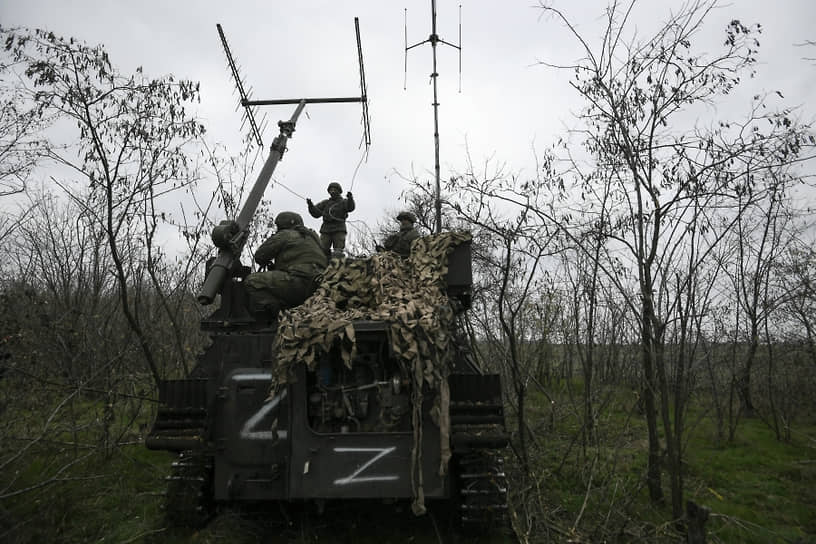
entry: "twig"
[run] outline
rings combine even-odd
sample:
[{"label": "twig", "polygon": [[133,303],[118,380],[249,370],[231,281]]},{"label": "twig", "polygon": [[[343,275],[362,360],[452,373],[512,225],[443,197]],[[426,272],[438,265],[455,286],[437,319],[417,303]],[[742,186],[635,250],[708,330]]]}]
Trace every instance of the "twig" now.
[{"label": "twig", "polygon": [[592,466],[590,470],[590,475],[585,495],[582,506],[577,517],[572,526],[571,531],[575,531],[581,519],[586,507],[588,502],[588,498],[590,493],[596,465],[598,460],[598,455],[596,455],[593,460]]},{"label": "twig", "polygon": [[75,459],[62,467],[55,473],[53,477],[28,487],[0,495],[0,499],[4,500],[13,497],[60,482],[89,480],[103,478],[107,475],[101,475],[82,477],[72,477],[60,478],[59,476],[73,465],[88,458],[93,452],[91,452],[86,455]]},{"label": "twig", "polygon": [[759,531],[778,537],[782,536],[781,534],[773,530],[755,523],[731,516],[718,513],[711,513],[709,518],[719,518],[727,522],[729,522],[741,530],[752,533]]},{"label": "twig", "polygon": [[432,512],[428,512],[428,515],[430,519],[432,524],[439,543],[443,544],[443,540],[440,533],[434,516]]},{"label": "twig", "polygon": [[158,529],[150,530],[135,536],[127,540],[122,541],[121,544],[127,544],[135,541],[145,536],[162,532],[166,531],[166,528],[163,527]]}]

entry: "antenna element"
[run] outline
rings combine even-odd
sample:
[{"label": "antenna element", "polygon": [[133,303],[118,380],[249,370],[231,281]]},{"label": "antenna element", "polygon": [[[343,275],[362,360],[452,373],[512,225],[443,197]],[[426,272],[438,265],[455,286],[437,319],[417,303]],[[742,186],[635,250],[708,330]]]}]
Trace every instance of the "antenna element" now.
[{"label": "antenna element", "polygon": [[287,149],[287,142],[293,135],[297,121],[307,103],[361,102],[363,107],[363,122],[366,147],[370,146],[370,131],[367,104],[366,87],[358,21],[355,17],[355,25],[360,73],[361,96],[345,98],[307,98],[252,101],[245,91],[221,26],[216,24],[238,92],[255,140],[262,147],[261,133],[255,121],[252,110],[254,106],[278,104],[298,104],[290,120],[278,122],[280,132],[271,145],[269,155],[236,220],[223,221],[213,229],[212,236],[213,243],[219,250],[218,255],[208,266],[203,286],[197,298],[200,304],[205,305],[211,304],[240,263],[240,257],[249,234],[249,226],[278,163],[282,158]]},{"label": "antenna element", "polygon": [[[436,210],[435,229],[436,233],[440,233],[442,225],[441,212],[441,197],[439,151],[438,106],[437,81],[438,75],[437,66],[436,47],[439,42],[459,50],[459,89],[461,93],[461,3],[459,7],[459,46],[447,42],[438,36],[436,26],[436,0],[431,0],[432,24],[431,34],[427,39],[407,47],[407,8],[405,12],[405,81],[407,81],[407,51],[426,43],[431,43],[433,55],[433,70],[430,76],[433,83],[434,133],[435,157],[435,187],[436,191],[435,206]],[[407,87],[406,82],[403,87]]]},{"label": "antenna element", "polygon": [[216,24],[217,28],[227,59],[234,81],[240,97],[240,103],[244,108],[244,120],[249,122],[251,132],[259,146],[263,148],[261,133],[255,120],[252,109],[247,104],[248,96],[244,89],[239,73],[230,50],[223,30],[220,24]]},{"label": "antenna element", "polygon": [[252,107],[259,106],[294,104],[339,103],[360,102],[362,107],[364,138],[366,147],[370,146],[370,121],[367,100],[367,93],[358,18],[354,18],[358,55],[361,95],[357,97],[303,98],[260,100],[251,100],[249,94],[245,91],[222,28],[220,24],[216,24],[240,98],[240,104],[245,110],[244,118],[249,121],[251,131],[257,143],[262,147],[261,133],[254,118]]}]

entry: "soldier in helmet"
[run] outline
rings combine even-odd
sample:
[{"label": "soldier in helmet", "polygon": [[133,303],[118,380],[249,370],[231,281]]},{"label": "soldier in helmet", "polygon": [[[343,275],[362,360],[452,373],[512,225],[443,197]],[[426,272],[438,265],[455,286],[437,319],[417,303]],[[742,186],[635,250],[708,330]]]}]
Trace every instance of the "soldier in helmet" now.
[{"label": "soldier in helmet", "polygon": [[407,258],[410,254],[410,245],[412,241],[420,237],[420,235],[414,227],[416,221],[416,217],[413,213],[406,211],[402,211],[395,217],[400,224],[400,228],[399,232],[388,236],[384,242],[384,249],[395,252]]},{"label": "soldier in helmet", "polygon": [[255,261],[262,267],[266,267],[267,271],[250,274],[245,281],[252,309],[256,311],[265,311],[275,314],[281,309],[297,306],[312,294],[317,286],[316,279],[323,271],[327,265],[327,257],[321,246],[317,233],[304,226],[301,216],[295,212],[285,211],[278,214],[275,220],[277,232],[263,243],[254,254]]},{"label": "soldier in helmet", "polygon": [[315,206],[311,199],[307,199],[308,211],[315,218],[323,217],[323,221],[320,230],[320,243],[328,256],[333,248],[334,255],[342,255],[344,250],[347,231],[346,226],[346,220],[349,213],[355,209],[355,203],[351,192],[347,192],[345,199],[341,197],[342,187],[338,182],[332,181],[327,188],[330,198],[322,201]]}]

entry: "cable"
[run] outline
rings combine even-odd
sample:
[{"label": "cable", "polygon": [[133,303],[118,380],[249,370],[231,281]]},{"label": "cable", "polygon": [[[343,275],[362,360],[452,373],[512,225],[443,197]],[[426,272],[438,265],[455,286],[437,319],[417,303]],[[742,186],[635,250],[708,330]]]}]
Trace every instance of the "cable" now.
[{"label": "cable", "polygon": [[281,182],[274,178],[272,180],[275,184],[279,185],[286,190],[292,194],[305,201],[306,200],[308,200],[303,196],[291,189],[287,186]]},{"label": "cable", "polygon": [[351,179],[351,183],[349,191],[353,191],[356,176],[362,163],[367,159],[368,153],[368,149],[366,148],[362,155],[360,160],[357,165],[354,171]]},{"label": "cable", "polygon": [[[362,143],[366,144],[362,155],[360,160],[357,165],[354,171],[352,176],[349,191],[353,190],[354,185],[357,173],[360,167],[364,161],[367,162],[368,155],[369,149],[369,143],[367,140],[367,132],[368,131],[364,130],[361,140],[360,144],[358,148],[362,147]],[[365,119],[363,119],[363,123],[365,123]]]}]

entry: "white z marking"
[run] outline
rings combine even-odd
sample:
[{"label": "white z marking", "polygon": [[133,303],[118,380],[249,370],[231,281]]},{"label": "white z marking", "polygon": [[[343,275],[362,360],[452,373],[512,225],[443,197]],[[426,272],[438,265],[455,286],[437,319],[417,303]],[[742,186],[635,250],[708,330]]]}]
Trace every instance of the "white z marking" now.
[{"label": "white z marking", "polygon": [[391,481],[399,479],[397,475],[374,476],[357,477],[364,471],[384,456],[394,451],[397,448],[393,446],[389,448],[334,448],[334,451],[340,453],[369,453],[378,452],[377,454],[348,476],[334,481],[334,485],[346,485],[354,483],[358,483],[380,481]]},{"label": "white z marking", "polygon": [[280,402],[286,395],[286,390],[283,390],[282,394],[276,396],[270,401],[266,403],[254,414],[246,421],[240,433],[241,439],[254,440],[271,440],[277,437],[286,438],[286,431],[280,431],[276,432],[273,430],[260,431],[254,430],[267,415],[280,404]]}]

